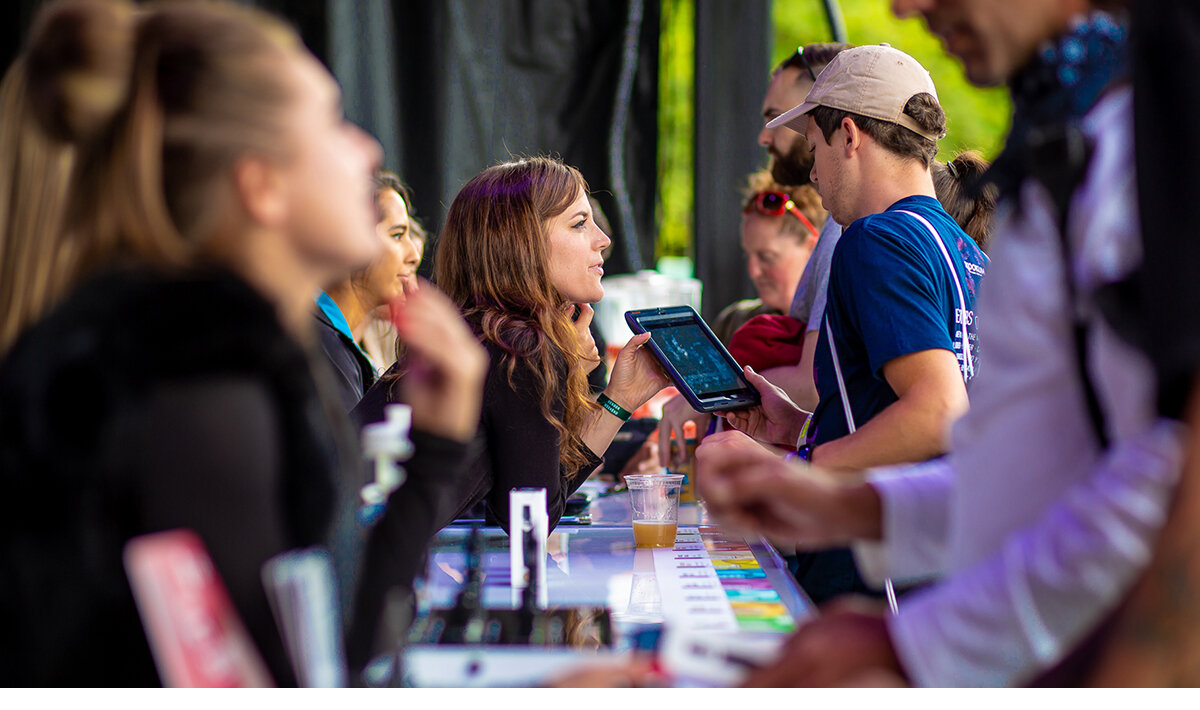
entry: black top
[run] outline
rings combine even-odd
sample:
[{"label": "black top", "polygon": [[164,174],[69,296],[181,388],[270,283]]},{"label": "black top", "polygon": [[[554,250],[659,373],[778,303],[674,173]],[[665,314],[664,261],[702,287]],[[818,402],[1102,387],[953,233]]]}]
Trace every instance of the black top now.
[{"label": "black top", "polygon": [[[330,546],[351,634],[350,659],[362,662],[375,624],[361,615],[378,611],[387,589],[410,583],[445,507],[467,457],[466,446],[414,435],[419,456],[409,463],[409,482],[395,494],[375,532],[361,527],[355,520],[357,490],[366,478],[345,414],[323,405],[309,357],[280,327],[273,308],[241,280],[224,272],[167,280],[142,272],[121,272],[91,280],[23,337],[0,366],[0,476],[8,505],[0,520],[0,685],[141,686],[159,683],[120,559],[125,542],[135,535],[186,527],[200,534],[240,615],[277,684],[295,683],[261,584],[260,569],[268,558],[290,549],[324,543]],[[362,613],[351,616],[356,599]]]},{"label": "black top", "polygon": [[[474,440],[477,448],[468,476],[461,490],[457,510],[445,523],[459,516],[480,501],[485,501],[489,521],[509,530],[509,490],[520,487],[539,487],[547,490],[547,506],[551,530],[562,516],[568,498],[603,461],[584,446],[587,461],[577,469],[567,472],[559,462],[559,433],[541,413],[540,394],[528,361],[519,361],[510,384],[502,358],[502,350],[493,343],[484,342],[491,361],[484,392],[481,421]],[[384,420],[384,405],[395,401],[392,375],[399,365],[395,365],[366,394],[351,416],[359,422],[368,423]],[[554,400],[552,408],[556,416],[562,417],[565,405],[565,397],[561,393]]]},{"label": "black top", "polygon": [[353,340],[335,326],[319,306],[314,308],[313,314],[318,324],[316,330],[320,347],[332,367],[338,397],[347,413],[360,401],[365,391],[376,381],[376,372],[372,362]]}]

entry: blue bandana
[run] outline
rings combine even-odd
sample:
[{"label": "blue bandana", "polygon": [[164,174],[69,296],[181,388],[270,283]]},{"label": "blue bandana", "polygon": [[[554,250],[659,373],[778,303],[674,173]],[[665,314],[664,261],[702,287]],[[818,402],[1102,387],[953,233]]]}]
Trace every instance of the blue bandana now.
[{"label": "blue bandana", "polygon": [[1030,148],[1029,141],[1033,131],[1051,126],[1077,124],[1108,88],[1129,76],[1128,28],[1109,14],[1095,10],[1089,15],[1076,21],[1070,32],[1044,44],[1026,67],[1012,77],[1009,83],[1014,106],[1012,126],[1004,149],[984,180],[996,182],[1002,195],[1011,194],[1030,171],[1026,153]]}]

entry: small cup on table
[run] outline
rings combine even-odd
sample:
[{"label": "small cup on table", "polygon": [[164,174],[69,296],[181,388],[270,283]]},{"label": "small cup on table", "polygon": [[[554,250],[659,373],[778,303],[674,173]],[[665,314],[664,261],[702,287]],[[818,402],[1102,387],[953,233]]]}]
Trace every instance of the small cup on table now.
[{"label": "small cup on table", "polygon": [[625,476],[625,481],[629,490],[632,509],[632,525],[636,546],[643,548],[669,548],[674,546],[677,528],[680,493],[684,476],[677,474],[637,474]]}]

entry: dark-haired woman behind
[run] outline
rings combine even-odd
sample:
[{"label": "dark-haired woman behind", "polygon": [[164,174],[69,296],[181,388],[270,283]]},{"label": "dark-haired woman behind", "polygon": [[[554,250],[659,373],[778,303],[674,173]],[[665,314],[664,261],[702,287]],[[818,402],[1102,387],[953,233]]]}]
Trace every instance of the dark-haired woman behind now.
[{"label": "dark-haired woman behind", "polygon": [[375,176],[375,203],[380,216],[375,228],[375,235],[381,246],[380,254],[365,266],[354,271],[350,276],[326,287],[318,296],[314,314],[321,347],[333,368],[338,395],[346,412],[351,411],[378,377],[376,366],[363,346],[364,337],[374,311],[404,299],[406,293],[417,289],[417,272],[424,246],[414,236],[410,193],[394,173],[379,170]]},{"label": "dark-haired woman behind", "polygon": [[[618,355],[608,385],[597,403],[589,394],[586,376],[599,359],[588,327],[593,314],[590,304],[602,299],[603,252],[611,240],[595,225],[584,179],[577,170],[550,158],[535,157],[493,166],[466,183],[451,205],[435,257],[436,282],[457,304],[488,353],[491,364],[485,385],[482,418],[475,440],[479,450],[458,514],[483,499],[491,519],[508,529],[509,491],[517,487],[545,487],[551,526],[561,517],[567,497],[603,462],[601,458],[625,418],[668,383],[648,352],[641,349],[649,335],[635,336]],[[381,419],[384,404],[395,399],[393,388],[403,368],[393,368],[369,391],[353,414],[363,423]]]},{"label": "dark-haired woman behind", "polygon": [[997,196],[997,189],[995,185],[976,186],[979,180],[990,166],[978,151],[963,151],[945,163],[934,161],[931,167],[936,197],[948,213],[985,253],[988,251]]}]

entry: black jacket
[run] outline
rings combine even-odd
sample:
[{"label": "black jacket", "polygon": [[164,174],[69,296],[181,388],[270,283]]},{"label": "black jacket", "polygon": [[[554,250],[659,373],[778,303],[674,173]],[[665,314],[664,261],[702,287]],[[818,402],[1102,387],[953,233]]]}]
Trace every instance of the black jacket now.
[{"label": "black jacket", "polygon": [[[488,521],[509,529],[509,490],[519,487],[546,488],[550,529],[555,526],[565,510],[567,500],[603,461],[584,446],[585,462],[575,470],[569,472],[560,463],[560,434],[541,413],[541,396],[528,361],[519,361],[509,381],[502,351],[495,343],[484,342],[491,362],[485,385],[481,421],[474,439],[475,452],[459,491],[457,510],[443,524],[462,514],[479,502],[485,502]],[[395,400],[393,388],[397,364],[370,389],[351,415],[357,422],[368,423],[384,420],[384,406]],[[565,407],[565,397],[559,391],[552,404],[554,413],[561,418]],[[566,376],[564,363],[561,375]]]},{"label": "black jacket", "polygon": [[281,329],[272,306],[237,277],[222,272],[168,280],[143,272],[121,272],[93,279],[23,337],[0,365],[0,473],[6,509],[0,517],[0,684],[7,686],[141,686],[159,683],[120,560],[125,542],[136,535],[180,527],[194,529],[206,545],[240,615],[278,684],[294,683],[261,583],[260,570],[267,558],[294,548],[326,543],[331,549],[351,638],[350,658],[363,663],[375,624],[352,614],[352,602],[368,613],[377,613],[389,588],[410,583],[419,565],[467,454],[465,446],[414,434],[418,455],[409,465],[409,482],[394,495],[381,522],[370,530],[356,524],[357,492],[366,476],[346,416],[320,397],[321,368]]},{"label": "black jacket", "polygon": [[354,341],[334,325],[318,305],[314,310],[314,316],[318,324],[317,334],[321,349],[331,365],[335,378],[337,394],[346,412],[350,412],[362,398],[364,394],[376,380],[377,376],[374,365]]}]

